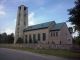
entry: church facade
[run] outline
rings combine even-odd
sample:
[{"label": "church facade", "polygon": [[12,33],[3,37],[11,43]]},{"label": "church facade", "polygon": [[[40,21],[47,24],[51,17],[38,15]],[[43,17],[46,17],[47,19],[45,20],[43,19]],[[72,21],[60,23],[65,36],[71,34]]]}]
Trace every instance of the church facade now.
[{"label": "church facade", "polygon": [[65,22],[59,23],[57,23],[54,21],[47,22],[35,25],[29,26],[28,25],[28,8],[26,6],[22,5],[18,7],[17,22],[16,22],[15,37],[14,44],[16,44],[16,43],[18,39],[18,38],[22,38],[24,41],[24,43],[28,44],[27,43],[31,44],[32,43],[36,43],[41,44],[39,43],[46,44],[72,44],[72,37]]}]

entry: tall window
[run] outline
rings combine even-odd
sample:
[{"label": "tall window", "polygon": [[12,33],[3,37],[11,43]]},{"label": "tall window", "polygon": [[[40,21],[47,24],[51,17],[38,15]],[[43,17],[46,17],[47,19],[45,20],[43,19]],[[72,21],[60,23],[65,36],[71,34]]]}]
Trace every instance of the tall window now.
[{"label": "tall window", "polygon": [[24,7],[24,10],[26,10],[26,7]]},{"label": "tall window", "polygon": [[52,31],[51,33],[51,38],[52,36]]},{"label": "tall window", "polygon": [[21,6],[20,5],[19,10],[21,10]]},{"label": "tall window", "polygon": [[58,36],[58,32],[56,32],[56,36]]},{"label": "tall window", "polygon": [[50,35],[55,37],[55,32],[53,30],[51,33],[52,34]]},{"label": "tall window", "polygon": [[46,33],[43,33],[43,41],[47,40],[46,39]]},{"label": "tall window", "polygon": [[37,39],[36,38],[36,35],[34,33],[33,35],[33,40]]},{"label": "tall window", "polygon": [[40,42],[40,34],[38,32],[38,39]]},{"label": "tall window", "polygon": [[30,34],[29,37],[29,43],[32,43],[32,39]]},{"label": "tall window", "polygon": [[53,32],[53,36],[55,37],[55,32]]},{"label": "tall window", "polygon": [[26,25],[26,22],[24,20],[24,25]]},{"label": "tall window", "polygon": [[20,12],[19,10],[18,17],[18,25],[20,25],[20,20],[19,22],[20,18]]},{"label": "tall window", "polygon": [[36,43],[37,43],[36,39],[36,35],[34,33],[33,36],[33,42]]},{"label": "tall window", "polygon": [[61,40],[60,43],[61,45]]},{"label": "tall window", "polygon": [[27,43],[27,35],[25,35],[25,43]]}]

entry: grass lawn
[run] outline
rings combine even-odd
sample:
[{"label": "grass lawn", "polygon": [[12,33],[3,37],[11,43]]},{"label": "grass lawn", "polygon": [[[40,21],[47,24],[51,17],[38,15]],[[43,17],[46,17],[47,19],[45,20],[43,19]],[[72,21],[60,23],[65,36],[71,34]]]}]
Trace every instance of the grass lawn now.
[{"label": "grass lawn", "polygon": [[56,49],[38,49],[26,48],[10,48],[12,49],[16,49],[20,50],[29,51],[31,52],[43,54],[56,56],[68,58],[80,58],[80,53],[71,51],[70,50],[66,50]]}]

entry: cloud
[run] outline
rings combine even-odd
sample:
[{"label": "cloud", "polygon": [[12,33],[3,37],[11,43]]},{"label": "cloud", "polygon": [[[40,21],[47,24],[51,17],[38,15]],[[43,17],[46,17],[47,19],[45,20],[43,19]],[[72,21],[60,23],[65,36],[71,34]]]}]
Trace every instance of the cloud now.
[{"label": "cloud", "polygon": [[10,28],[6,28],[4,31],[8,34],[14,33],[14,30],[16,29]]},{"label": "cloud", "polygon": [[2,16],[6,15],[5,9],[3,5],[0,5],[0,16]]},{"label": "cloud", "polygon": [[6,32],[8,34],[14,33],[15,32],[15,28],[13,26],[11,27],[9,26],[0,30],[0,33],[2,33]]},{"label": "cloud", "polygon": [[29,20],[29,26],[32,25],[36,24],[35,23],[36,18],[35,17],[34,18],[35,14],[34,12],[31,12],[28,17],[29,18],[28,22]]},{"label": "cloud", "polygon": [[71,35],[74,37],[77,37],[78,35],[78,31],[77,31]]},{"label": "cloud", "polygon": [[75,26],[71,24],[71,22],[68,22],[66,23],[68,27],[72,27]]},{"label": "cloud", "polygon": [[[74,37],[78,36],[78,31],[76,31],[71,35]],[[71,22],[68,22],[66,23],[68,27],[72,27],[75,26],[71,24]],[[74,31],[74,28],[73,29]]]},{"label": "cloud", "polygon": [[0,16],[2,16],[6,15],[5,7],[4,4],[8,1],[6,0],[0,0]]},{"label": "cloud", "polygon": [[33,2],[36,4],[40,6],[45,4],[46,1],[44,0],[34,0]]},{"label": "cloud", "polygon": [[5,28],[0,29],[0,33],[2,33],[6,32],[8,34],[15,33],[15,31],[16,19],[14,19],[13,22],[12,22],[8,24],[7,25]]},{"label": "cloud", "polygon": [[6,32],[8,34],[14,33],[15,29],[11,27],[7,27],[2,29],[1,28],[0,33],[2,33]]},{"label": "cloud", "polygon": [[0,0],[0,4],[2,4],[2,5],[6,2],[8,1],[6,0]]},{"label": "cloud", "polygon": [[[1,33],[6,32],[8,34],[15,33],[16,21],[16,17],[11,24],[10,22],[7,27],[2,29],[0,32]],[[35,25],[36,21],[35,23],[36,18],[35,17],[34,18],[35,14],[36,13],[32,12],[28,15],[29,20],[28,18],[29,23],[29,27],[31,25]]]}]

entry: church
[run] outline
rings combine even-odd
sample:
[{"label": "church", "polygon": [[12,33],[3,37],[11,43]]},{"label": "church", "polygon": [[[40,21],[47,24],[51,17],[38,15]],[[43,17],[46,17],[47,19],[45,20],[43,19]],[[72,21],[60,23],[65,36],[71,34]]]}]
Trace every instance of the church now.
[{"label": "church", "polygon": [[22,38],[24,42],[24,43],[29,44],[35,43],[39,44],[43,43],[41,44],[72,44],[72,37],[65,22],[59,23],[54,22],[56,21],[51,21],[39,24],[30,26],[28,26],[28,7],[27,7],[23,5],[22,5],[18,7],[17,17],[16,26],[15,33],[15,37],[14,44],[16,44],[17,40],[19,39],[17,38]]}]

